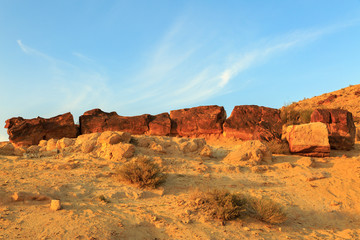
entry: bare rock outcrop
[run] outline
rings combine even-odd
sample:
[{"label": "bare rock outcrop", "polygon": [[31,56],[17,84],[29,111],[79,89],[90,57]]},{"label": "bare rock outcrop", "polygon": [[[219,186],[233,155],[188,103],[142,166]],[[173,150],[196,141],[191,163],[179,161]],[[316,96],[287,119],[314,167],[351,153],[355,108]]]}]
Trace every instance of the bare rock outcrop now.
[{"label": "bare rock outcrop", "polygon": [[227,137],[232,137],[244,140],[264,140],[269,141],[275,139],[280,139],[282,130],[282,124],[280,116],[280,111],[277,109],[275,109],[253,105],[244,105],[240,106],[235,106],[232,112],[230,117],[226,120],[223,127],[224,129],[224,135]]},{"label": "bare rock outcrop", "polygon": [[170,111],[170,116],[172,123],[172,129],[171,133],[175,135],[183,136],[188,137],[195,137],[205,135],[217,135],[222,134],[223,131],[222,126],[226,118],[226,113],[223,107],[215,105],[209,106],[202,106],[177,110]]},{"label": "bare rock outcrop", "polygon": [[8,133],[10,142],[11,142],[18,146],[25,146],[36,145],[42,140],[48,140],[52,138],[56,139],[60,139],[64,137],[71,138],[77,137],[78,130],[74,122],[73,117],[71,113],[65,113],[65,114],[54,117],[47,119],[39,117],[32,119],[24,119],[21,117],[12,118],[7,120],[6,121],[5,129],[6,127]]},{"label": "bare rock outcrop", "polygon": [[99,109],[94,109],[84,113],[80,118],[80,128],[81,134],[85,134],[98,132],[113,131],[118,131],[127,132],[131,134],[143,134],[149,130],[148,126],[150,119],[150,115],[148,114],[137,116],[128,117],[120,116],[115,112],[107,113]]},{"label": "bare rock outcrop", "polygon": [[355,140],[356,130],[353,119],[352,113],[346,110],[338,109],[315,109],[311,116],[311,122],[320,122],[325,123],[328,129],[329,137],[329,142],[332,149],[345,150],[349,150],[353,148]]},{"label": "bare rock outcrop", "polygon": [[328,157],[330,154],[330,146],[328,136],[328,132],[327,128],[325,124],[320,122],[315,122],[313,123],[297,125],[292,125],[288,126],[287,130],[287,134],[286,138],[287,138],[289,144],[290,152],[294,154],[313,157]]},{"label": "bare rock outcrop", "polygon": [[162,136],[166,136],[170,135],[171,129],[171,124],[170,115],[167,113],[161,113],[163,114],[153,115],[155,116],[150,116],[149,129],[148,133],[146,134],[153,135]]}]

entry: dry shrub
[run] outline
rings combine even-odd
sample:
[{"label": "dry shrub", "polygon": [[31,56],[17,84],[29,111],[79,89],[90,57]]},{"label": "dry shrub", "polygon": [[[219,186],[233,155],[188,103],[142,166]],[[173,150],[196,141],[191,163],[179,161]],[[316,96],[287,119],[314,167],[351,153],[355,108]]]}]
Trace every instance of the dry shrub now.
[{"label": "dry shrub", "polygon": [[195,205],[210,217],[214,219],[218,219],[224,221],[234,219],[238,217],[247,210],[245,208],[246,202],[245,198],[241,196],[236,194],[232,194],[226,190],[212,189],[214,190],[203,191],[205,192],[198,191],[194,192],[191,198],[192,198],[195,203]]},{"label": "dry shrub", "polygon": [[263,199],[250,198],[248,201],[249,205],[248,206],[248,210],[252,216],[253,215],[256,218],[262,221],[272,224],[278,224],[283,223],[286,219],[286,215],[280,205],[270,199],[262,198]]},{"label": "dry shrub", "polygon": [[133,160],[122,165],[117,171],[114,177],[118,180],[130,183],[135,185],[140,188],[155,188],[165,180],[165,176],[159,166],[151,161],[150,159],[143,157],[138,157]]},{"label": "dry shrub", "polygon": [[281,110],[280,116],[283,123],[283,124],[287,125],[291,125],[302,124],[310,123],[311,119],[311,115],[313,111],[313,109],[299,109],[297,110],[293,107],[295,106],[289,105],[291,106],[284,106]]},{"label": "dry shrub", "polygon": [[284,141],[274,140],[270,141],[265,143],[268,147],[272,154],[289,154],[289,146],[288,142]]},{"label": "dry shrub", "polygon": [[283,223],[286,219],[286,215],[281,206],[272,200],[264,198],[261,199],[249,197],[238,194],[233,194],[226,190],[214,189],[206,191],[201,191],[197,189],[191,194],[190,199],[196,207],[196,209],[201,211],[210,218],[225,221],[234,219],[246,215],[250,216],[271,224],[278,224]]}]

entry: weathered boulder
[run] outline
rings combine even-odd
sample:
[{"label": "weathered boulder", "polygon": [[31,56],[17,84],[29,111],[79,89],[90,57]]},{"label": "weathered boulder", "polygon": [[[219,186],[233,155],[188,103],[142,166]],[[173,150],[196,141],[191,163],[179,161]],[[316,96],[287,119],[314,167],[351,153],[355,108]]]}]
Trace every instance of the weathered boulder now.
[{"label": "weathered boulder", "polygon": [[23,155],[23,154],[26,150],[22,148],[16,148],[12,143],[8,142],[0,142],[0,155],[2,155],[15,156],[13,155],[19,156]]},{"label": "weathered boulder", "polygon": [[57,149],[64,149],[73,145],[74,145],[75,141],[75,139],[67,138],[63,138],[59,140],[58,140],[56,144]]},{"label": "weathered boulder", "polygon": [[190,137],[194,137],[204,135],[222,134],[223,131],[222,126],[226,118],[226,113],[223,107],[213,105],[209,106],[202,106],[177,110],[170,111],[170,118],[172,122],[172,128],[171,133],[175,135]]},{"label": "weathered boulder", "polygon": [[332,149],[345,150],[350,150],[354,145],[355,140],[356,130],[353,119],[352,113],[346,110],[338,109],[315,109],[311,116],[311,122],[320,122],[325,123],[328,129],[329,137],[329,142]]},{"label": "weathered boulder", "polygon": [[288,126],[287,133],[287,139],[289,144],[290,152],[296,154],[305,156],[320,157],[328,157],[330,154],[330,146],[328,136],[328,132],[327,128],[325,124],[320,122],[315,122],[313,123],[297,125],[292,125]]},{"label": "weathered boulder", "polygon": [[13,143],[18,146],[25,146],[36,145],[42,140],[47,140],[52,138],[56,139],[60,139],[64,137],[71,138],[76,138],[78,130],[75,125],[73,117],[71,113],[67,113],[52,118],[46,119],[40,117],[32,119],[24,119],[21,117],[13,118],[6,120],[5,128],[8,128],[9,140]]},{"label": "weathered boulder", "polygon": [[253,140],[249,141],[245,141],[241,143],[232,151],[225,157],[223,161],[226,163],[233,165],[242,166],[253,166],[262,164],[262,162],[269,163],[273,162],[272,161],[272,154],[271,152],[265,144],[258,140]]},{"label": "weathered boulder", "polygon": [[232,112],[230,117],[226,120],[223,127],[224,131],[224,135],[227,137],[232,137],[244,140],[264,140],[269,141],[275,139],[280,139],[282,130],[282,124],[280,116],[280,111],[277,109],[275,109],[253,105],[243,105],[239,106],[235,106]]},{"label": "weathered boulder", "polygon": [[101,134],[97,139],[97,143],[100,144],[108,144],[112,145],[117,144],[121,142],[125,143],[129,143],[131,139],[131,134],[126,132],[117,132],[108,131],[101,133]]},{"label": "weathered boulder", "polygon": [[196,138],[194,139],[190,139],[187,141],[182,142],[179,146],[181,151],[184,153],[188,153],[195,152],[200,150],[206,145],[206,141],[202,138]]},{"label": "weathered boulder", "polygon": [[153,115],[155,116],[150,116],[149,129],[148,134],[151,135],[166,136],[170,135],[171,128],[171,124],[170,115],[167,113],[161,113],[163,114]]},{"label": "weathered boulder", "polygon": [[150,115],[148,114],[137,116],[128,117],[120,116],[115,112],[107,113],[99,109],[94,109],[84,113],[80,118],[80,130],[81,134],[85,134],[97,132],[114,131],[118,131],[127,132],[133,134],[143,134],[148,131],[148,127],[149,119]]},{"label": "weathered boulder", "polygon": [[121,143],[111,145],[107,144],[102,144],[100,148],[96,151],[98,156],[107,160],[116,161],[120,161],[123,159],[129,158],[133,157],[135,153],[135,149],[134,145],[126,143],[123,143],[119,142]]}]

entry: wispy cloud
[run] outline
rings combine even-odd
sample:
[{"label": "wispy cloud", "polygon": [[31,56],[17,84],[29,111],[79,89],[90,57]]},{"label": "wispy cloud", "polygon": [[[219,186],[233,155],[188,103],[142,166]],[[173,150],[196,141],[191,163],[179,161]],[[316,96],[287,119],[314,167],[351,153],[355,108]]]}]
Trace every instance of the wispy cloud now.
[{"label": "wispy cloud", "polygon": [[[286,34],[261,41],[261,45],[256,48],[246,50],[237,54],[222,52],[212,61],[201,61],[210,57],[206,55],[200,56],[202,44],[207,44],[202,42],[199,38],[195,38],[187,42],[197,42],[196,46],[184,43],[184,36],[190,39],[192,35],[187,32],[187,25],[183,22],[180,23],[176,22],[163,37],[156,46],[151,56],[148,57],[146,67],[133,78],[142,80],[137,84],[133,84],[132,88],[144,93],[137,98],[133,98],[130,102],[135,103],[144,102],[158,106],[179,107],[189,105],[193,105],[200,101],[202,101],[223,93],[230,90],[226,87],[235,79],[238,81],[246,81],[246,79],[241,79],[241,74],[247,70],[264,63],[274,57],[281,53],[285,53],[291,49],[302,46],[317,40],[325,35],[335,32],[342,28],[350,26],[347,24],[342,24],[330,26],[319,29],[313,29],[297,30]],[[231,54],[233,56],[231,61],[226,61]]]},{"label": "wispy cloud", "polygon": [[21,40],[17,40],[17,42],[22,51],[27,54],[44,60],[49,63],[50,74],[49,79],[44,79],[43,81],[48,83],[50,79],[50,85],[46,93],[39,93],[39,96],[48,96],[48,101],[52,101],[53,107],[50,114],[58,114],[64,112],[72,111],[78,113],[82,110],[82,111],[105,104],[108,96],[111,96],[111,91],[107,84],[107,77],[95,68],[92,60],[84,55],[74,52],[73,54],[82,60],[93,63],[88,67],[81,67],[61,59],[58,59],[26,45]]},{"label": "wispy cloud", "polygon": [[85,62],[89,62],[93,63],[94,61],[93,59],[89,57],[84,55],[84,54],[77,52],[73,52],[72,54],[81,60]]}]

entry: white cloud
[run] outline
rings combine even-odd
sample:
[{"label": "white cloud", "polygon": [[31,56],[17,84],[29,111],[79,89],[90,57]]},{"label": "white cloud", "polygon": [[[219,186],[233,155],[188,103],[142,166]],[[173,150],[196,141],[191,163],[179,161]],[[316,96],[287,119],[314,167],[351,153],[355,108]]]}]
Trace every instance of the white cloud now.
[{"label": "white cloud", "polygon": [[[44,79],[50,87],[46,89],[48,92],[39,93],[39,96],[47,96],[47,100],[52,102],[52,107],[48,114],[56,115],[64,112],[73,111],[79,111],[80,108],[84,111],[100,105],[104,105],[109,96],[111,96],[111,91],[107,84],[107,77],[99,70],[101,67],[97,67],[91,59],[79,53],[74,52],[73,54],[84,61],[91,61],[91,65],[81,67],[65,61],[53,57],[40,51],[25,45],[21,40],[17,40],[17,42],[22,51],[27,54],[44,60],[48,62],[51,73],[48,79]],[[45,68],[47,66],[41,66]]]},{"label": "white cloud", "polygon": [[[317,39],[323,35],[330,32],[328,28],[317,30],[297,31],[281,36],[276,39],[269,39],[260,47],[238,54],[238,57],[234,57],[232,61],[225,63],[221,63],[222,58],[224,62],[228,55],[223,52],[220,61],[218,57],[217,62],[211,62],[205,65],[188,66],[187,62],[196,62],[197,52],[201,47],[201,43],[195,46],[184,44],[183,39],[183,35],[190,36],[186,32],[186,26],[183,24],[175,24],[173,29],[170,29],[155,48],[152,55],[148,58],[146,68],[133,78],[142,80],[133,86],[134,92],[138,91],[142,93],[139,97],[130,101],[133,104],[143,102],[151,103],[168,107],[174,107],[193,104],[200,101],[210,98],[225,91],[226,86],[235,78],[244,71],[264,62],[277,54]],[[209,56],[201,56],[206,59]],[[197,39],[191,42],[197,42]]]},{"label": "white cloud", "polygon": [[78,52],[73,52],[72,54],[81,60],[85,62],[91,62],[91,63],[95,61],[91,58],[86,56],[85,55]]}]

